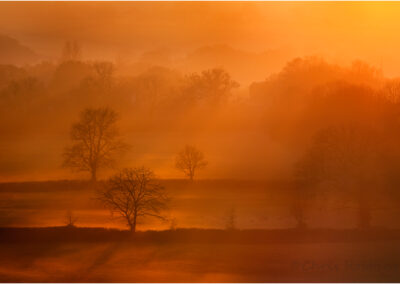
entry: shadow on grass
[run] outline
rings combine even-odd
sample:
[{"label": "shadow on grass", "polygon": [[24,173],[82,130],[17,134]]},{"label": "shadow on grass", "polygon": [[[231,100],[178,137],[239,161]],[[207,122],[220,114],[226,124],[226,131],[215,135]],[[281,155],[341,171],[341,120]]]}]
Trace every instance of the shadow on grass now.
[{"label": "shadow on grass", "polygon": [[208,229],[198,229],[194,228],[158,231],[139,231],[133,234],[129,231],[123,230],[100,228],[68,227],[37,227],[27,228],[5,227],[0,228],[0,242],[32,243],[43,242],[124,242],[151,243],[250,243],[309,243],[332,242],[393,241],[400,240],[400,230],[396,230],[377,228],[366,230],[360,230],[312,229],[303,230],[293,229],[257,230],[230,230]]}]

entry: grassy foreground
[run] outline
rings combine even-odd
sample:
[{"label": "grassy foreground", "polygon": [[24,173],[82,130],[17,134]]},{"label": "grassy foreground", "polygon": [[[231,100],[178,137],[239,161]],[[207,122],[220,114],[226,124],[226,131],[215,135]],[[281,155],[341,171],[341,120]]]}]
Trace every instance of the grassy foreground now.
[{"label": "grassy foreground", "polygon": [[347,229],[338,230],[338,229],[281,229],[261,230],[261,229],[249,230],[198,229],[194,228],[157,231],[139,231],[135,233],[125,230],[98,228],[92,228],[61,226],[59,227],[33,227],[29,228],[7,227],[0,228],[0,241],[5,243],[10,242],[26,243],[47,242],[100,242],[117,241],[143,243],[229,243],[236,244],[245,243],[302,243],[353,242],[400,241],[400,230],[376,228],[367,230]]},{"label": "grassy foreground", "polygon": [[374,229],[367,232],[348,230],[310,230],[306,231],[284,230],[254,230],[234,231],[185,229],[170,231],[154,231],[138,232],[133,236],[129,231],[110,230],[99,228],[78,228],[55,227],[51,228],[0,228],[0,282],[7,282],[395,282],[400,281],[400,232]]}]

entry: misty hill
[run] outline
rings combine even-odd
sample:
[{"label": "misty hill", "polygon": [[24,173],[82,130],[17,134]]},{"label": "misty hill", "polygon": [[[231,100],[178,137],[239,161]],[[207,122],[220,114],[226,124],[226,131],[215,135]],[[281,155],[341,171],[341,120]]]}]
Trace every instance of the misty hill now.
[{"label": "misty hill", "polygon": [[8,36],[0,35],[0,64],[11,64],[20,65],[32,63],[39,59],[38,55],[30,48],[22,44],[17,40]]}]

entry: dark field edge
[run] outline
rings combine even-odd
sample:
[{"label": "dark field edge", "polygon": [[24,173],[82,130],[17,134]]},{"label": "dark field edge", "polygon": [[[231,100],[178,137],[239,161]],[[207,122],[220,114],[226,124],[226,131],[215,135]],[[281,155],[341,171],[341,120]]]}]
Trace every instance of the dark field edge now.
[{"label": "dark field edge", "polygon": [[303,243],[360,242],[400,241],[400,230],[386,229],[351,230],[321,229],[309,229],[305,230],[291,229],[261,230],[230,230],[208,229],[182,229],[158,231],[141,231],[134,233],[124,230],[100,228],[68,227],[38,227],[32,228],[0,227],[0,243],[30,243],[53,242],[113,242],[118,241],[140,243],[205,243],[209,244],[216,243],[250,244],[271,243]]},{"label": "dark field edge", "polygon": [[[104,185],[106,181],[102,180],[98,181],[96,185],[86,180],[53,180],[51,181],[27,181],[15,182],[11,181],[7,182],[0,182],[0,192],[7,193],[7,192],[18,193],[32,192],[36,193],[43,192],[78,191],[84,189],[93,189],[97,186],[100,187]],[[283,188],[291,188],[293,181],[289,180],[255,180],[233,179],[200,179],[192,182],[185,179],[159,179],[161,184],[170,188],[192,187],[203,186],[218,186],[224,188],[240,188],[244,186],[252,188],[272,188],[279,187],[281,191]]]}]

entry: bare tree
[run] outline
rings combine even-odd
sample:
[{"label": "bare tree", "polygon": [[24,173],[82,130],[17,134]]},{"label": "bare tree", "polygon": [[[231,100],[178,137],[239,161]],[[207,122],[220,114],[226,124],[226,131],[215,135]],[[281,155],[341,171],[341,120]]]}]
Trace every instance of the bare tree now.
[{"label": "bare tree", "polygon": [[70,210],[68,210],[65,217],[65,223],[67,227],[75,227],[75,225],[78,219],[76,216],[74,216],[73,212]]},{"label": "bare tree", "polygon": [[193,181],[196,171],[203,168],[207,165],[207,162],[204,157],[204,154],[199,150],[193,146],[188,145],[177,155],[176,160],[176,168],[181,171],[192,181]]},{"label": "bare tree", "polygon": [[319,143],[315,141],[311,147],[295,166],[295,176],[293,190],[294,190],[290,196],[290,213],[295,220],[297,229],[304,229],[308,228],[308,224],[307,220],[308,214],[316,198],[318,189],[317,190],[316,185],[323,181],[323,177],[321,163],[322,153],[319,153],[320,148],[316,145]]},{"label": "bare tree", "polygon": [[73,141],[73,145],[65,149],[64,156],[64,166],[72,168],[81,171],[86,171],[90,172],[92,181],[96,181],[98,170],[103,167],[110,167],[115,161],[115,155],[126,149],[127,145],[121,141],[116,127],[117,117],[116,112],[109,108],[98,108],[96,109],[88,108],[81,113],[80,120],[72,126],[71,137]]},{"label": "bare tree", "polygon": [[99,88],[104,91],[109,91],[112,86],[113,82],[114,70],[114,66],[112,63],[108,62],[95,62],[93,66],[95,73],[95,79],[97,83]]},{"label": "bare tree", "polygon": [[77,61],[80,59],[81,55],[81,48],[80,44],[76,41],[66,41],[63,48],[62,55],[62,60],[65,61]]},{"label": "bare tree", "polygon": [[[378,133],[369,127],[365,128],[360,126],[342,126],[340,127],[332,127],[324,129],[318,132],[311,147],[300,164],[298,172],[298,178],[302,186],[298,196],[303,195],[304,200],[310,200],[310,193],[316,194],[313,189],[329,189],[333,190],[337,193],[342,193],[349,197],[356,204],[357,216],[357,226],[360,228],[370,228],[371,222],[374,196],[382,186],[383,172],[380,166],[381,152],[381,147]],[[299,207],[296,212],[298,216],[304,215],[304,208]]]},{"label": "bare tree", "polygon": [[185,78],[185,85],[183,89],[183,93],[184,97],[182,99],[191,103],[200,105],[219,106],[227,101],[231,95],[232,90],[240,86],[236,81],[232,80],[230,75],[224,70],[220,68],[215,68],[213,69],[206,70],[199,74],[195,73],[190,75]]},{"label": "bare tree", "polygon": [[381,90],[380,91],[380,95],[381,95],[389,101],[393,103],[398,103],[400,100],[400,80],[398,79],[391,79],[393,80],[388,80]]},{"label": "bare tree", "polygon": [[170,230],[176,230],[178,225],[177,218],[173,217],[171,218],[169,218],[170,224]]},{"label": "bare tree", "polygon": [[296,225],[297,229],[305,229],[308,227],[307,220],[307,212],[309,199],[307,199],[307,191],[305,196],[302,194],[305,192],[301,192],[298,187],[297,189],[297,194],[293,194],[292,198],[293,196],[292,202],[290,206],[290,212],[294,218],[296,222]]},{"label": "bare tree", "polygon": [[110,179],[104,189],[99,191],[99,200],[110,210],[112,214],[116,214],[126,222],[132,232],[135,232],[138,219],[145,217],[153,217],[165,219],[161,213],[167,208],[168,199],[164,187],[159,184],[155,177],[154,173],[150,170],[140,166],[139,168],[125,169],[111,178]]},{"label": "bare tree", "polygon": [[235,208],[230,208],[232,209],[227,212],[226,222],[225,226],[226,230],[230,230],[229,231],[237,229],[236,222],[237,217]]}]

